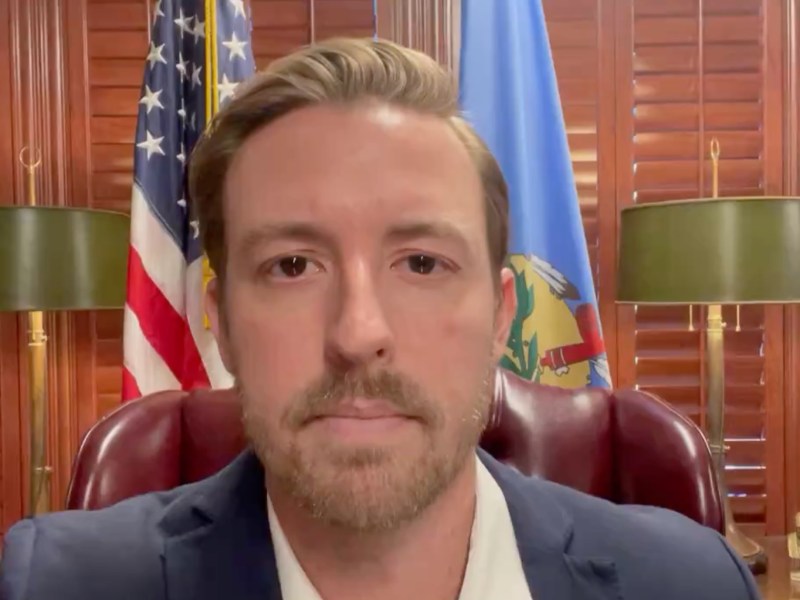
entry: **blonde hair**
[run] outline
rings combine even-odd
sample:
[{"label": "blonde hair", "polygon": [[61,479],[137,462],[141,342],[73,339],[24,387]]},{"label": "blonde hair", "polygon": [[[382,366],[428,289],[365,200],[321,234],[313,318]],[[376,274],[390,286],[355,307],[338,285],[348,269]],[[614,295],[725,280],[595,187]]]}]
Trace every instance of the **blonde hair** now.
[{"label": "blonde hair", "polygon": [[249,136],[282,116],[306,106],[325,103],[349,105],[367,101],[376,101],[441,118],[450,125],[467,150],[480,176],[485,200],[487,236],[491,261],[497,278],[506,258],[508,231],[508,194],[506,184],[498,164],[482,140],[460,114],[456,82],[436,61],[424,54],[387,41],[342,38],[328,40],[299,50],[272,63],[268,68],[241,85],[235,96],[213,119],[192,152],[189,171],[189,193],[193,209],[199,221],[201,238],[212,268],[223,283],[225,278],[226,242],[223,203],[224,180],[233,157]]}]

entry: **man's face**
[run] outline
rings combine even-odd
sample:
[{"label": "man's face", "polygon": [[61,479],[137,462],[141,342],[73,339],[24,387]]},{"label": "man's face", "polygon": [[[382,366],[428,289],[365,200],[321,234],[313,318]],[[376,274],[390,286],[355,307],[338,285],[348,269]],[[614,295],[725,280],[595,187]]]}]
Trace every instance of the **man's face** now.
[{"label": "man's face", "polygon": [[362,530],[391,529],[429,506],[467,464],[486,421],[494,368],[504,348],[514,310],[513,275],[504,270],[499,290],[490,264],[481,183],[468,154],[448,125],[441,120],[383,106],[352,108],[318,106],[297,110],[255,133],[237,153],[225,181],[225,208],[228,258],[224,306],[219,306],[216,284],[209,286],[207,309],[226,365],[236,378],[243,405],[246,430],[265,467],[269,486],[279,485],[318,518],[332,524]]}]

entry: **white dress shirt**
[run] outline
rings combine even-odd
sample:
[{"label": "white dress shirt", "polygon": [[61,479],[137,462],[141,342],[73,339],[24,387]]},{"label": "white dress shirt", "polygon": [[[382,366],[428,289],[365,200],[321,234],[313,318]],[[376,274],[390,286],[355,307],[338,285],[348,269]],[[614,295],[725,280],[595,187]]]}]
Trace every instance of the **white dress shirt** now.
[{"label": "white dress shirt", "polygon": [[[477,474],[476,507],[466,571],[458,600],[533,600],[522,566],[512,523],[502,490],[480,460],[476,457]],[[271,501],[268,496],[268,516],[283,600],[323,600],[308,578],[298,561],[279,523]]]}]

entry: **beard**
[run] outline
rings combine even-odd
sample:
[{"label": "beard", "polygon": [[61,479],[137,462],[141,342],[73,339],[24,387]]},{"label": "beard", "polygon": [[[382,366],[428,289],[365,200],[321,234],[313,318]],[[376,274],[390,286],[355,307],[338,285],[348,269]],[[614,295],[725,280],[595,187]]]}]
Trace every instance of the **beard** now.
[{"label": "beard", "polygon": [[[241,398],[245,431],[255,451],[273,482],[289,493],[298,504],[316,519],[330,526],[365,533],[392,530],[413,519],[431,505],[447,488],[461,471],[477,445],[488,420],[491,379],[488,370],[474,396],[456,405],[460,411],[445,415],[440,404],[432,401],[408,378],[386,371],[373,374],[324,375],[297,396],[276,425],[259,409],[269,405],[269,397],[254,398],[237,382],[236,386]],[[397,411],[415,420],[421,430],[422,443],[401,446],[388,444],[337,445],[303,430],[311,420],[332,410],[346,399],[355,397],[378,399],[391,403]]]}]

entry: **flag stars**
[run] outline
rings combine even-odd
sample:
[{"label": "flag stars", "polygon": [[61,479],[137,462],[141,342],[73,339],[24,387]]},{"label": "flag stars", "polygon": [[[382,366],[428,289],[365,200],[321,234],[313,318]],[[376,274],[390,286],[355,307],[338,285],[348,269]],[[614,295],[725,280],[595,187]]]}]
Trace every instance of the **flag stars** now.
[{"label": "flag stars", "polygon": [[188,80],[189,76],[187,70],[188,61],[184,60],[180,51],[179,53],[178,60],[176,64],[176,68],[180,75],[181,82]]},{"label": "flag stars", "polygon": [[161,44],[160,46],[157,46],[151,41],[148,55],[146,59],[150,64],[150,69],[152,70],[156,63],[160,63],[167,64],[166,60],[162,54],[165,44]]},{"label": "flag stars", "polygon": [[190,126],[192,131],[195,131],[197,127],[196,124],[196,113],[192,112],[190,119]]},{"label": "flag stars", "polygon": [[234,17],[241,16],[244,18],[245,16],[244,0],[228,0],[229,3],[235,8]]},{"label": "flag stars", "polygon": [[192,234],[192,239],[198,239],[200,234],[199,227],[199,221],[195,219],[190,221],[189,224],[191,228]]},{"label": "flag stars", "polygon": [[244,52],[244,48],[247,42],[238,40],[235,32],[233,32],[231,40],[222,42],[222,45],[226,47],[229,51],[229,58],[232,62],[234,58],[239,57],[243,60],[247,60]]},{"label": "flag stars", "polygon": [[191,21],[195,18],[192,16],[184,16],[182,8],[180,9],[178,18],[173,21],[179,27],[181,39],[183,39],[184,33],[191,34],[193,33],[193,29],[191,25]]},{"label": "flag stars", "polygon": [[182,208],[182,209],[186,209],[187,205],[187,203],[185,199],[184,198],[180,198],[177,202],[178,206]]},{"label": "flag stars", "polygon": [[192,83],[192,90],[197,86],[202,86],[202,82],[200,78],[200,73],[203,67],[192,63],[192,77],[191,75]]},{"label": "flag stars", "polygon": [[155,154],[166,155],[161,147],[161,143],[164,139],[164,137],[154,137],[148,130],[146,133],[146,140],[137,144],[137,147],[146,150],[148,160]]},{"label": "flag stars", "polygon": [[156,0],[154,12],[153,24],[155,25],[159,17],[164,17],[165,15],[161,9],[163,0]]},{"label": "flag stars", "polygon": [[195,44],[197,44],[200,38],[205,38],[205,23],[201,21],[197,17],[196,22],[194,29],[191,32],[194,37]]},{"label": "flag stars", "polygon": [[182,96],[181,99],[181,107],[177,112],[178,115],[181,119],[184,125],[185,126],[187,115],[185,104],[185,100]]},{"label": "flag stars", "polygon": [[233,97],[235,90],[238,85],[238,82],[232,82],[228,79],[227,74],[223,74],[223,79],[218,85],[220,97],[219,101],[222,103],[227,99]]},{"label": "flag stars", "polygon": [[185,166],[186,162],[185,147],[183,142],[181,142],[181,146],[179,154],[178,153],[176,157],[181,163],[181,164]]},{"label": "flag stars", "polygon": [[147,114],[150,114],[151,110],[154,108],[164,109],[164,105],[160,102],[159,97],[163,91],[163,90],[152,91],[148,85],[145,85],[145,95],[140,99],[139,104],[147,106]]}]

